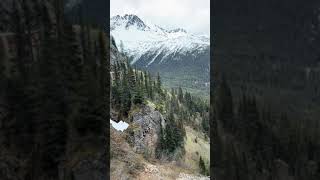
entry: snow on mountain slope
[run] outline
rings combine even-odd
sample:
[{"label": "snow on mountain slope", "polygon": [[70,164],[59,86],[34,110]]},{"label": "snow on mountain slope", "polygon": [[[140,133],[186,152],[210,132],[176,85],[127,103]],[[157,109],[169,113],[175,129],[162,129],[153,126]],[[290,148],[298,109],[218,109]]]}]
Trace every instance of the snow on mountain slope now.
[{"label": "snow on mountain slope", "polygon": [[112,17],[110,21],[111,35],[115,37],[115,40],[118,47],[123,47],[123,51],[129,54],[133,59],[132,64],[136,63],[143,55],[149,54],[153,54],[149,62],[145,64],[146,67],[154,63],[155,59],[160,58],[159,62],[161,63],[165,60],[169,60],[166,57],[178,54],[194,53],[195,52],[200,53],[208,48],[210,44],[209,37],[205,36],[195,35],[188,33],[183,29],[180,28],[171,30],[167,30],[159,26],[149,23],[142,21],[138,16],[134,15],[127,15],[121,16],[117,15]]}]

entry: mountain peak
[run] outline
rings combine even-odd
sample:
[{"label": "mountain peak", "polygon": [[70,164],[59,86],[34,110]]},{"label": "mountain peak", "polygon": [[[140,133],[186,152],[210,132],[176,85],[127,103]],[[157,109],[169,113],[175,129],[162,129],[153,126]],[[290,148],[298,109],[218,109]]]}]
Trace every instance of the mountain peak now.
[{"label": "mountain peak", "polygon": [[185,29],[181,28],[175,28],[177,29],[173,29],[168,31],[169,33],[173,33],[180,32],[187,33],[187,31]]},{"label": "mountain peak", "polygon": [[131,19],[135,20],[140,20],[141,22],[141,20],[137,15],[133,14],[126,14],[122,17],[126,18],[124,19],[133,20]]},{"label": "mountain peak", "polygon": [[145,23],[136,15],[132,14],[126,14],[123,16],[117,15],[112,17],[111,20],[111,29],[113,29],[117,26],[121,26],[122,25],[127,29],[132,26],[135,26],[142,30],[143,30],[147,27]]},{"label": "mountain peak", "polygon": [[123,28],[128,29],[133,26],[134,26],[139,30],[145,31],[146,30],[150,30],[152,29],[153,31],[165,33],[185,33],[186,35],[187,31],[185,29],[181,28],[177,28],[169,30],[163,28],[155,24],[147,24],[136,15],[134,14],[126,14],[122,16],[120,15],[118,15],[111,17],[110,22],[111,27],[111,31],[117,28],[118,27],[125,27]]}]

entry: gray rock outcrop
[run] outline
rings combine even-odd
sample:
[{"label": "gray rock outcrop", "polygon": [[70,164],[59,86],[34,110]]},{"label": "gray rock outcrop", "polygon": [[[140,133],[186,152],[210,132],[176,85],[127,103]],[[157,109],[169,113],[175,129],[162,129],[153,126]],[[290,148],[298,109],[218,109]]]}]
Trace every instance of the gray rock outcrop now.
[{"label": "gray rock outcrop", "polygon": [[152,108],[148,106],[144,106],[140,111],[133,114],[132,117],[133,130],[131,134],[132,141],[134,146],[133,148],[135,152],[147,154],[150,157],[155,157],[155,151],[157,146],[159,133],[160,133],[160,127],[164,127],[165,126],[165,122],[163,117],[161,113],[152,109]]}]

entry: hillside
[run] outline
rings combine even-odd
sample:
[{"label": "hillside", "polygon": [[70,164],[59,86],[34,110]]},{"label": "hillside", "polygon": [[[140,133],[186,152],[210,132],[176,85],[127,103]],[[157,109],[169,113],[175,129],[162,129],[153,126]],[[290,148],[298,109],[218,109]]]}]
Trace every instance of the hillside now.
[{"label": "hillside", "polygon": [[208,180],[207,176],[200,175],[196,172],[199,170],[193,170],[182,166],[176,162],[159,162],[155,160],[150,161],[145,159],[142,154],[137,154],[129,145],[126,140],[126,133],[122,133],[111,128],[111,153],[112,151],[111,160],[111,179],[116,179],[127,178],[136,179],[151,180],[155,179],[182,180],[186,180],[190,179],[197,180]]},{"label": "hillside", "polygon": [[[118,131],[111,126],[111,178],[154,179],[185,179],[189,178],[202,179],[209,179],[198,174],[208,172],[209,162],[209,142],[207,126],[204,125],[208,119],[208,108],[202,100],[192,99],[189,93],[173,89],[170,93],[162,87],[160,75],[153,77],[149,72],[132,68],[128,62],[128,58],[117,50],[115,44],[111,43],[112,58],[111,75],[112,84],[111,93],[111,119],[116,122],[123,121],[130,125],[123,131]],[[200,169],[199,164],[200,155],[204,161],[204,169]]]}]

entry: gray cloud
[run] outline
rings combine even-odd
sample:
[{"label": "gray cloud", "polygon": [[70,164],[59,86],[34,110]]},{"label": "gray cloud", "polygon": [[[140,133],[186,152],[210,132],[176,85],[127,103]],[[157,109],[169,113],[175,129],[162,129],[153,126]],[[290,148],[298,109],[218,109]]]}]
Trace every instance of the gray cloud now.
[{"label": "gray cloud", "polygon": [[110,7],[111,5],[111,16],[117,15],[132,14],[136,14],[142,19],[155,24],[162,26],[166,28],[183,28],[190,32],[199,34],[203,34],[210,35],[210,0],[111,0]]}]

